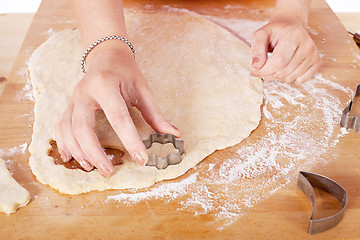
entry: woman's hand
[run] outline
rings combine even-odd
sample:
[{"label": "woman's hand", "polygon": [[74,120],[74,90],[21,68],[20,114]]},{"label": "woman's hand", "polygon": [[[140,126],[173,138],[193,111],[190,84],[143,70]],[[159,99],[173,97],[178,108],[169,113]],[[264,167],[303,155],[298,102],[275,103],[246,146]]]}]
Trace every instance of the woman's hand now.
[{"label": "woman's hand", "polygon": [[[304,82],[312,78],[314,74],[318,71],[321,65],[321,60],[317,48],[315,44],[304,28],[301,23],[291,18],[275,18],[270,20],[268,24],[256,31],[253,36],[251,49],[252,61],[251,75],[263,78],[265,80],[280,80],[289,83],[291,82],[300,83]],[[272,52],[272,56],[268,57],[268,52]]]},{"label": "woman's hand", "polygon": [[110,177],[113,172],[113,167],[102,148],[94,131],[95,121],[95,112],[98,110],[103,110],[112,127],[133,159],[140,165],[145,165],[148,160],[145,147],[137,132],[136,128],[128,112],[128,107],[134,106],[139,110],[146,121],[156,131],[162,133],[170,133],[178,137],[181,135],[181,132],[167,121],[156,102],[152,91],[143,76],[136,63],[128,46],[120,41],[116,40],[110,40],[95,47],[89,55],[87,59],[86,68],[87,72],[76,86],[72,97],[56,128],[56,139],[61,156],[64,161],[69,161],[72,155],[85,170],[89,171],[94,167],[98,168],[101,173],[106,177]]}]

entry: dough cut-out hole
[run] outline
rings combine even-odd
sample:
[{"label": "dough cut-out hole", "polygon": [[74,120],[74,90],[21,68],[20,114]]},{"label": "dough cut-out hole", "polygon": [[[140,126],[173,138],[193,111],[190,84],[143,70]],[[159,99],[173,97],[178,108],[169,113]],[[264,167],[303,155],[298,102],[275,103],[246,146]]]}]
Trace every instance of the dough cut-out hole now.
[{"label": "dough cut-out hole", "polygon": [[[70,169],[80,169],[84,171],[85,171],[77,161],[73,158],[68,162],[63,162],[61,158],[59,151],[58,153],[58,148],[56,142],[57,141],[51,141],[50,144],[51,144],[51,148],[48,154],[50,156],[54,159],[54,163],[57,165],[62,165],[67,168]],[[109,148],[105,148],[104,150],[112,164],[115,166],[121,165],[123,163],[121,158],[126,154],[122,151],[118,149]],[[92,172],[95,168],[91,170]]]},{"label": "dough cut-out hole", "polygon": [[151,146],[151,147],[147,149],[147,154],[150,155],[156,155],[157,157],[164,158],[169,154],[172,153],[178,153],[179,151],[180,150],[176,149],[172,143],[161,144],[161,143],[154,142]]},{"label": "dough cut-out hole", "polygon": [[8,80],[4,77],[0,77],[0,83],[6,83],[7,81]]}]

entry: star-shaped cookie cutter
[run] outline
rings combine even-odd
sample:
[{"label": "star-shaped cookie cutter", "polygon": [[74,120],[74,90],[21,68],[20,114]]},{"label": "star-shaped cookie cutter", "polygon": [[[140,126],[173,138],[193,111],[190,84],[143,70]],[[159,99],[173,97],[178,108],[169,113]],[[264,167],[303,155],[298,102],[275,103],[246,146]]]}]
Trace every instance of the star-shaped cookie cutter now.
[{"label": "star-shaped cookie cutter", "polygon": [[185,153],[184,148],[184,141],[181,139],[175,137],[174,135],[170,134],[152,133],[149,138],[143,141],[144,144],[147,150],[148,149],[152,146],[153,143],[167,144],[165,143],[172,143],[174,147],[179,151],[175,153],[170,153],[165,157],[164,158],[156,156],[157,155],[152,154],[148,156],[148,161],[146,165],[149,166],[154,166],[158,168],[159,170],[167,168],[170,165],[174,165],[178,164],[182,161],[182,157],[181,156]]}]

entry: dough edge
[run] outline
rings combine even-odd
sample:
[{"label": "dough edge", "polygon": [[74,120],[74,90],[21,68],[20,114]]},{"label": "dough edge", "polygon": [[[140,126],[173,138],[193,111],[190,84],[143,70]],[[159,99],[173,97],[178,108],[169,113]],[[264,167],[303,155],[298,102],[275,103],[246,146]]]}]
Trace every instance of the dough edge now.
[{"label": "dough edge", "polygon": [[[198,150],[196,153],[191,152],[185,155],[183,160],[179,165],[171,166],[164,170],[158,170],[154,167],[139,167],[133,162],[128,161],[127,163],[115,168],[114,175],[109,179],[104,178],[97,170],[87,173],[81,170],[70,170],[58,165],[54,164],[52,158],[46,155],[50,147],[49,143],[54,137],[54,132],[52,128],[47,126],[45,130],[42,123],[38,121],[38,113],[35,116],[34,128],[32,142],[29,148],[31,155],[29,160],[31,169],[41,183],[47,184],[61,192],[67,194],[78,194],[96,190],[135,188],[141,188],[150,186],[159,181],[176,178],[195,166],[207,156],[215,151],[229,147],[238,144],[250,134],[252,130],[256,128],[260,120],[261,112],[259,106],[254,112],[257,116],[257,119],[251,119],[251,128],[247,133],[235,138],[226,137],[222,137],[224,144],[219,144],[216,149],[210,148],[205,142],[213,140],[211,139],[205,139],[203,143],[199,143]],[[35,106],[35,113],[39,112],[37,101],[47,101],[36,89],[41,87],[39,82],[34,82],[34,79],[38,78],[36,71],[34,71],[41,49],[46,47],[46,42],[34,51],[29,63],[30,74],[34,89],[36,101]],[[251,78],[253,82],[250,83],[255,95],[254,100],[258,106],[262,105],[261,80],[255,78]],[[211,25],[215,25],[202,17],[194,17],[199,21],[204,21]],[[186,161],[187,158],[194,158],[198,161]],[[44,169],[53,169],[51,173],[44,172]],[[192,14],[186,13],[175,13],[183,15]],[[229,33],[225,30],[221,28],[220,30]],[[72,30],[63,30],[67,32]],[[37,150],[42,148],[42,151]],[[220,29],[217,25],[215,26]]]},{"label": "dough edge", "polygon": [[1,193],[0,200],[0,212],[3,212],[9,215],[13,213],[18,209],[26,205],[30,202],[31,198],[30,193],[15,180],[9,172],[3,159],[0,158],[0,195]]}]

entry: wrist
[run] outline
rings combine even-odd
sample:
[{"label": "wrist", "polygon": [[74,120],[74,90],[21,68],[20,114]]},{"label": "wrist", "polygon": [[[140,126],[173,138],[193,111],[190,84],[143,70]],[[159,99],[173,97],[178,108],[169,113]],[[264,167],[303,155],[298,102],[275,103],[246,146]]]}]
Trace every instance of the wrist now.
[{"label": "wrist", "polygon": [[310,6],[311,0],[277,0],[275,8],[273,13],[270,19],[270,22],[275,21],[286,21],[301,25],[303,28],[307,27],[308,14]]},{"label": "wrist", "polygon": [[112,39],[110,40],[104,41],[95,46],[88,54],[85,61],[86,61],[86,68],[91,68],[92,65],[96,65],[100,62],[106,62],[114,60],[119,57],[124,60],[133,60],[134,56],[132,51],[128,44],[124,42],[117,39]]},{"label": "wrist", "polygon": [[291,14],[283,13],[276,13],[278,14],[273,14],[269,20],[269,23],[276,22],[283,22],[289,24],[297,25],[303,28],[306,28],[307,26],[307,19],[300,18],[292,15]]}]

